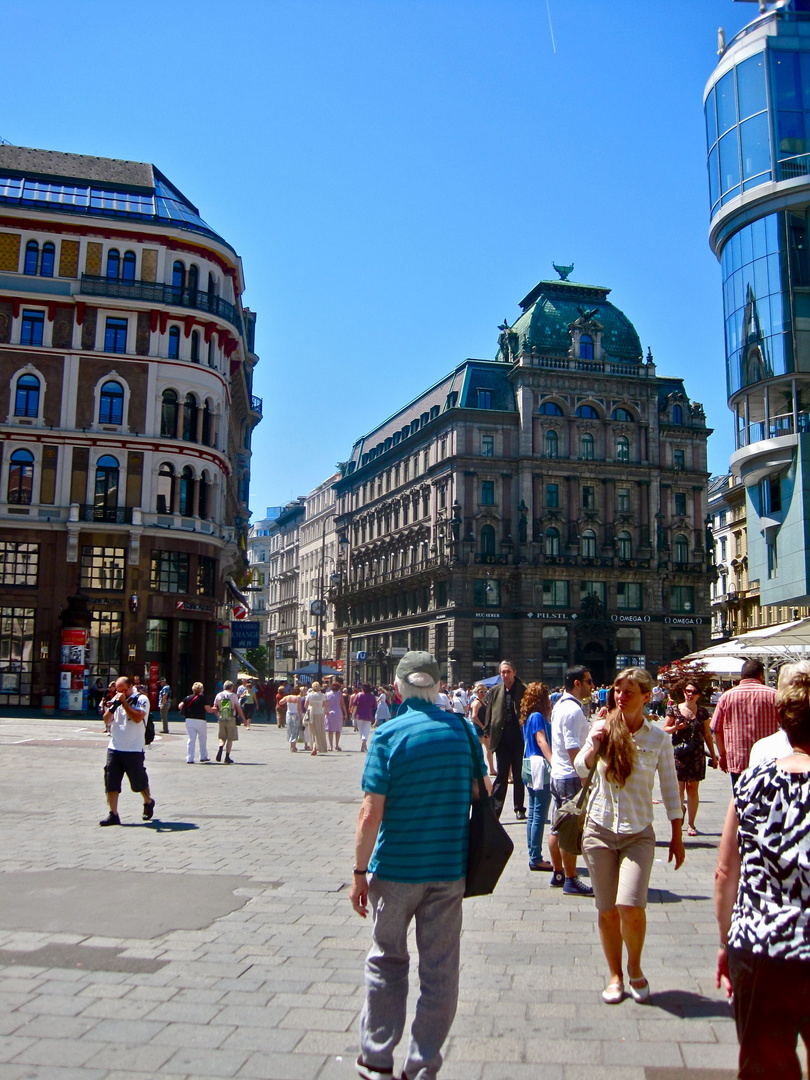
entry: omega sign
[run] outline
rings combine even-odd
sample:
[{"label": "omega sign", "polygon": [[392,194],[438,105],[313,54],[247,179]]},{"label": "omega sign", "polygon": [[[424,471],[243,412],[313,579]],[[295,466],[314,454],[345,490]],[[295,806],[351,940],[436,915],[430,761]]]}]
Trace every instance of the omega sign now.
[{"label": "omega sign", "polygon": [[665,624],[687,626],[698,625],[703,625],[705,619],[696,616],[692,617],[688,616],[680,617],[671,617],[669,616],[664,619]]},{"label": "omega sign", "polygon": [[611,621],[615,623],[628,623],[637,624],[648,623],[652,621],[652,617],[649,615],[635,615],[613,614],[611,617]]}]

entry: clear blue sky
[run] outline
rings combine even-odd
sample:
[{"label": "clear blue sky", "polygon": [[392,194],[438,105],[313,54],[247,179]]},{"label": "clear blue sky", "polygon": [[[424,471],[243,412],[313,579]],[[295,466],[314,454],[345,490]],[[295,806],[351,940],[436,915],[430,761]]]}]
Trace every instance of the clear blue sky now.
[{"label": "clear blue sky", "polygon": [[726,471],[732,431],[725,393],[719,268],[710,250],[701,91],[716,62],[717,27],[723,24],[728,38],[758,13],[755,5],[722,0],[549,0],[554,47],[545,0],[295,0],[230,3],[143,0],[138,4],[50,0],[31,3],[7,0],[3,6],[4,39],[19,45],[6,51],[0,137],[19,145],[154,162],[243,256],[247,287],[244,302],[258,312],[255,393],[264,398],[264,419],[255,434],[251,502],[254,518],[325,480],[359,437],[467,357],[494,358],[500,321],[519,315],[518,301],[540,280],[554,276],[551,262],[576,263],[572,280],[606,285],[653,352],[660,374],[684,376],[689,396],[703,402],[715,434],[710,441],[710,471]]}]

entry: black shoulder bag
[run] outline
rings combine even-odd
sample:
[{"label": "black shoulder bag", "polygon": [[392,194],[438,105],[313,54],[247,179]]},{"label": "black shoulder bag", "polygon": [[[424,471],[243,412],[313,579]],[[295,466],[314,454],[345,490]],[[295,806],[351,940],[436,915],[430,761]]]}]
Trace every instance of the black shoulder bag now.
[{"label": "black shoulder bag", "polygon": [[478,799],[471,802],[465,897],[488,895],[492,893],[514,849],[514,844],[495,814],[476,752],[480,748],[468,722],[462,718],[461,722],[470,743],[474,774],[478,787]]}]

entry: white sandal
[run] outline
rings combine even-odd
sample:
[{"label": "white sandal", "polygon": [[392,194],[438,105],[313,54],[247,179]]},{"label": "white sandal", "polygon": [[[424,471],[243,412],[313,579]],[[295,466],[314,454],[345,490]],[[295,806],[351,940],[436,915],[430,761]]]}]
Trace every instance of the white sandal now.
[{"label": "white sandal", "polygon": [[[644,1003],[650,996],[650,988],[649,983],[645,976],[638,979],[631,979],[629,982],[629,991],[633,999],[637,1003]],[[636,987],[633,983],[643,983],[643,985]]]},{"label": "white sandal", "polygon": [[605,1003],[610,1004],[617,1004],[621,1002],[625,995],[625,989],[623,981],[609,984],[602,992],[602,998]]}]

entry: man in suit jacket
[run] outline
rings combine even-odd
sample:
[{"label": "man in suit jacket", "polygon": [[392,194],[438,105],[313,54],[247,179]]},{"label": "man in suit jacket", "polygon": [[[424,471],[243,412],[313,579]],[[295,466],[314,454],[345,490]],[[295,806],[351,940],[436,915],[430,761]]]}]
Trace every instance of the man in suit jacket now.
[{"label": "man in suit jacket", "polygon": [[525,820],[526,816],[523,785],[521,773],[524,750],[523,732],[519,722],[520,706],[525,689],[524,685],[516,676],[514,664],[508,660],[503,660],[500,665],[501,683],[491,690],[487,713],[487,722],[490,734],[490,747],[496,758],[496,778],[493,785],[492,800],[496,814],[500,816],[507,794],[510,768],[512,772],[515,815],[518,820]]}]

